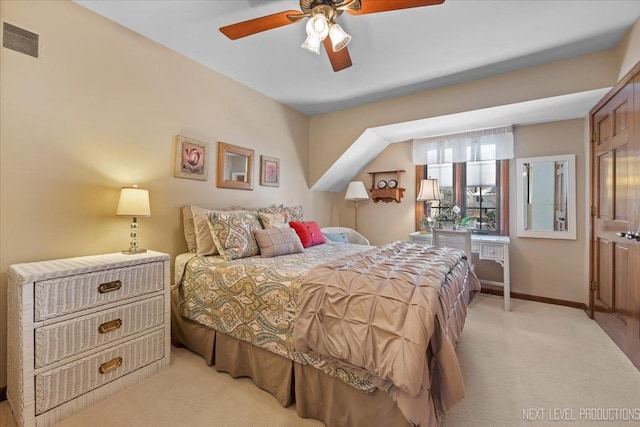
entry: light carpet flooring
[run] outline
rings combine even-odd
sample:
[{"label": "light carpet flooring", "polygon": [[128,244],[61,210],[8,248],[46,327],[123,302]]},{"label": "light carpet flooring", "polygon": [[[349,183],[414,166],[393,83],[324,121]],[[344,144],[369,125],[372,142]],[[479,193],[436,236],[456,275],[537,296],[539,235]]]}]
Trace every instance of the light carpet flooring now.
[{"label": "light carpet flooring", "polygon": [[[465,381],[466,397],[444,417],[442,427],[486,427],[639,426],[640,420],[588,421],[580,417],[585,408],[625,408],[640,411],[640,373],[599,327],[580,310],[528,301],[512,300],[512,313],[502,311],[502,298],[481,294],[473,300],[457,349]],[[257,426],[323,426],[320,421],[300,419],[295,412],[295,407],[282,408],[272,396],[254,386],[249,379],[234,379],[207,366],[201,358],[185,349],[173,349],[169,368],[100,403],[62,421],[58,426],[110,426],[196,427]],[[15,427],[7,401],[0,404],[0,427]],[[560,414],[575,418],[569,421],[560,421]],[[523,412],[528,410],[529,418],[525,419]]]}]

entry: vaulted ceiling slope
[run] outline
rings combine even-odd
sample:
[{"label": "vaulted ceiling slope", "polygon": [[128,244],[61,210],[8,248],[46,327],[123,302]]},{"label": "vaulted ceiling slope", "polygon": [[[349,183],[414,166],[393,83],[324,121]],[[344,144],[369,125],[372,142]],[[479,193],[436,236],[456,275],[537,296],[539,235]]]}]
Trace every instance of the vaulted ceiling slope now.
[{"label": "vaulted ceiling slope", "polygon": [[74,0],[86,7],[309,116],[315,115],[520,69],[612,48],[640,15],[640,1],[592,0],[575,1],[503,0],[447,0],[440,5],[357,16],[343,14],[337,21],[353,38],[348,48],[354,65],[337,73],[333,72],[325,55],[317,56],[299,48],[305,37],[305,24],[289,25],[232,41],[217,30],[222,26],[286,10],[300,10],[299,0],[237,0],[197,1],[137,0],[122,1],[102,0]]},{"label": "vaulted ceiling slope", "polygon": [[390,144],[410,140],[420,135],[434,136],[458,133],[473,129],[492,128],[515,124],[521,125],[579,118],[585,117],[592,106],[608,92],[609,87],[582,92],[477,110],[469,111],[366,129],[362,134],[312,186],[311,190],[339,192]]}]

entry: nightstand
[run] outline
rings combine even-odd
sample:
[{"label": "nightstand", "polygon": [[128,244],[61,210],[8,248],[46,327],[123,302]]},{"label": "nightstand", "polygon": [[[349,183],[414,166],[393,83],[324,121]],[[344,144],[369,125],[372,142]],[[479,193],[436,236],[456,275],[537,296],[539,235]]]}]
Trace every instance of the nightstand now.
[{"label": "nightstand", "polygon": [[150,251],[139,255],[108,254],[11,265],[8,270],[8,399],[19,426],[48,426],[168,366],[170,358],[170,332],[169,255]]}]

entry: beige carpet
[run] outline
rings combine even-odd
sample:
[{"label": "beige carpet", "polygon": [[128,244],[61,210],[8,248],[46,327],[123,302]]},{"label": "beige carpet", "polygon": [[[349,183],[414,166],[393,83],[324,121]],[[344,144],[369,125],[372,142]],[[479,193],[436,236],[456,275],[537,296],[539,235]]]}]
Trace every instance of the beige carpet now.
[{"label": "beige carpet", "polygon": [[[630,408],[640,412],[640,374],[599,327],[580,310],[512,299],[513,312],[502,312],[502,299],[480,294],[472,303],[466,325],[458,345],[458,351],[466,386],[466,398],[444,418],[443,427],[588,426],[639,426],[640,421],[591,422],[580,418],[586,408]],[[207,366],[201,358],[184,349],[173,349],[171,365],[168,369],[120,393],[61,422],[58,426],[155,426],[212,426],[322,426],[321,422],[298,418],[293,407],[282,409],[273,397],[257,388],[247,379],[234,379]],[[0,427],[14,427],[7,401],[0,404]],[[561,415],[573,417],[574,421],[559,421]],[[528,411],[529,421],[523,417],[523,411]],[[590,414],[602,416],[602,411]]]}]

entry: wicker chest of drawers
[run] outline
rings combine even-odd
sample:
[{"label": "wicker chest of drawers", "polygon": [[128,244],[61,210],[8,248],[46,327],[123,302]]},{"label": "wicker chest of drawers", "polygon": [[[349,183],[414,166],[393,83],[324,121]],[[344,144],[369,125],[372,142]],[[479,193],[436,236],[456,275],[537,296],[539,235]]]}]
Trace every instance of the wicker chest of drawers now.
[{"label": "wicker chest of drawers", "polygon": [[140,255],[109,254],[12,265],[8,270],[8,399],[19,426],[48,426],[168,366],[170,355],[169,255],[156,252],[148,252]]}]

